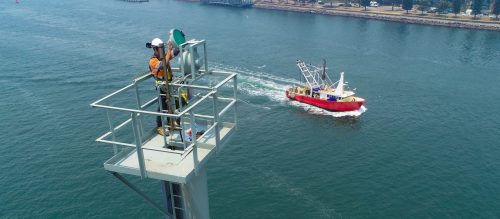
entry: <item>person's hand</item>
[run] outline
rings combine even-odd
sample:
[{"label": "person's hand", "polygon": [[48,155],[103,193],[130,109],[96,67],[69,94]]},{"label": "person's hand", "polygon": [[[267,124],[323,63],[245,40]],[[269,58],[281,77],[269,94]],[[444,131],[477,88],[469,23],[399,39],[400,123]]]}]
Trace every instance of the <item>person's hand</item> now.
[{"label": "person's hand", "polygon": [[170,51],[172,50],[172,45],[171,41],[168,41],[167,46],[167,50]]}]

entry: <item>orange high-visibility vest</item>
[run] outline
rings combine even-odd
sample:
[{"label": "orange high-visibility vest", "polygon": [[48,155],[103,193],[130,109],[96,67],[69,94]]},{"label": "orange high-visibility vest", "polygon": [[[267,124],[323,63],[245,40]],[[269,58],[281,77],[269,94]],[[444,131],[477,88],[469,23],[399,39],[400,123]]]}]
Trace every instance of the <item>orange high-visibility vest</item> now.
[{"label": "orange high-visibility vest", "polygon": [[[161,61],[157,58],[154,56],[150,58],[149,63],[149,68],[151,72],[152,75],[155,76],[156,79],[162,79],[164,75],[164,70],[162,69],[160,69],[162,65]],[[167,79],[168,81],[172,81],[172,71],[169,65],[167,65]]]}]

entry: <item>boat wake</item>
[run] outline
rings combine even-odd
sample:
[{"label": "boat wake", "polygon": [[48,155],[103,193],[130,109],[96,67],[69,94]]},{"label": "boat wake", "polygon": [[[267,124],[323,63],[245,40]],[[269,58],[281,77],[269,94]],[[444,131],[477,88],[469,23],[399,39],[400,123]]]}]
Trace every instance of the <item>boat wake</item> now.
[{"label": "boat wake", "polygon": [[292,101],[285,96],[286,89],[292,85],[296,85],[300,84],[300,81],[293,79],[289,79],[276,76],[260,71],[255,71],[241,67],[229,66],[221,64],[211,63],[211,66],[217,70],[235,72],[239,74],[238,79],[238,86],[240,91],[250,96],[257,96],[266,97],[272,101],[282,104],[286,104],[301,108],[310,114],[319,115],[323,115],[335,117],[358,117],[368,110],[364,105],[359,110],[340,112],[334,112],[296,101]]}]

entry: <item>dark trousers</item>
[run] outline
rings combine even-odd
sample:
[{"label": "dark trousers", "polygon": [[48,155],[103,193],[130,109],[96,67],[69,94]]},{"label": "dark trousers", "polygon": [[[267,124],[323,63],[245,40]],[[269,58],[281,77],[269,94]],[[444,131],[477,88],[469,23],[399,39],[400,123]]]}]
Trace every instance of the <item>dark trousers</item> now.
[{"label": "dark trousers", "polygon": [[[163,111],[164,110],[168,110],[168,106],[166,102],[166,96],[161,96],[161,102]],[[157,126],[158,127],[162,127],[162,123],[161,116],[157,116],[156,120]],[[160,110],[160,105],[158,105],[157,112],[160,112],[161,108]],[[166,94],[162,91],[160,91],[161,95],[165,95]],[[169,121],[168,119],[167,117],[167,121]]]},{"label": "dark trousers", "polygon": [[[161,100],[162,108],[164,111],[168,111],[168,105],[166,102],[166,96],[161,96]],[[156,120],[157,126],[158,127],[162,127],[162,121],[160,116],[157,116]],[[175,106],[177,110],[179,108],[178,99],[179,98],[175,98]],[[157,112],[160,112],[160,105],[158,105]],[[160,91],[161,95],[165,95],[165,93],[164,91]],[[183,107],[186,103],[187,104],[183,99],[182,101],[182,102]],[[176,120],[179,125],[180,123],[180,118],[179,118]],[[170,121],[170,118],[167,117],[167,123],[171,122]]]}]

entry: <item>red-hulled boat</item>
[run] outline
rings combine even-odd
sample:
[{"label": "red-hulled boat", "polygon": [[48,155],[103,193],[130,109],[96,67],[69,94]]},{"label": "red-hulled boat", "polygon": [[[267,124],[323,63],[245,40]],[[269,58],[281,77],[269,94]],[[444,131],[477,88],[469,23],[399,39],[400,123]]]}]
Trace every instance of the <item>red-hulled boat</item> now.
[{"label": "red-hulled boat", "polygon": [[350,111],[357,110],[366,102],[363,98],[355,96],[353,91],[345,90],[344,73],[342,72],[338,81],[333,84],[326,73],[325,61],[322,69],[318,67],[308,64],[306,64],[298,59],[297,64],[306,83],[302,86],[295,86],[286,90],[286,96],[291,99],[304,103],[332,111]]}]

